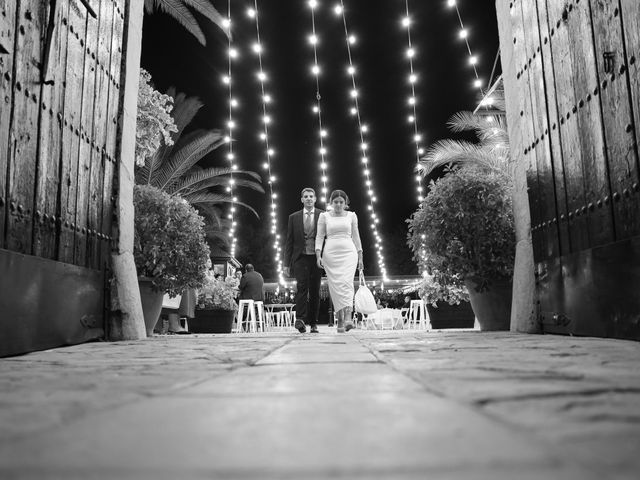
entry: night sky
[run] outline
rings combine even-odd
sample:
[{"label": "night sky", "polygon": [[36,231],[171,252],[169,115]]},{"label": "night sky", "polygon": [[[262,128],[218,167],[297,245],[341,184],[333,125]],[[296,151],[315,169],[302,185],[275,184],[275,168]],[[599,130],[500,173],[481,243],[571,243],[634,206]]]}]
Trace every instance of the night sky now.
[{"label": "night sky", "polygon": [[[406,29],[399,23],[405,12],[405,0],[345,0],[349,30],[358,38],[351,51],[356,69],[362,121],[370,127],[367,140],[373,186],[378,198],[376,209],[380,219],[379,230],[383,237],[388,275],[417,273],[404,243],[406,220],[417,206],[413,133],[406,116],[410,115]],[[311,14],[306,0],[263,0],[258,2],[264,71],[268,74],[267,91],[274,99],[269,109],[272,122],[269,128],[270,146],[276,150],[271,169],[277,177],[280,234],[285,235],[288,214],[301,207],[299,191],[309,185],[319,192],[320,162],[317,118],[311,109],[315,101],[315,80],[309,69],[313,63],[313,50],[307,39],[311,32]],[[474,110],[478,92],[470,85],[474,79],[464,41],[458,38],[459,25],[455,10],[447,7],[446,0],[411,0],[409,5],[412,16],[411,33],[415,50],[414,67],[419,79],[416,85],[418,125],[426,144],[449,136],[445,123],[458,110]],[[368,202],[360,161],[359,138],[356,119],[349,114],[351,82],[346,70],[348,63],[342,21],[333,11],[334,2],[320,0],[316,13],[323,123],[329,134],[326,140],[329,189],[342,188],[350,195],[351,207],[359,216],[368,274],[378,274],[369,225]],[[199,97],[205,104],[194,121],[193,127],[224,128],[228,117],[228,92],[220,77],[227,72],[227,39],[217,27],[201,21],[208,45],[203,47],[166,14],[144,15],[142,66],[150,72],[160,92],[173,85],[186,94]],[[236,112],[235,151],[239,168],[263,173],[264,146],[258,135],[262,130],[257,56],[249,49],[255,40],[255,24],[244,12],[253,2],[232,0],[234,44],[241,54],[234,62],[234,95],[241,103]],[[478,58],[478,71],[485,84],[491,73],[499,46],[494,0],[457,0],[473,52]],[[274,251],[265,242],[270,227],[268,197],[240,189],[239,198],[257,208],[264,221],[243,213],[238,231],[239,259],[244,262],[251,261],[269,278],[273,278],[267,259]],[[223,147],[206,158],[206,165],[228,166]],[[222,13],[226,13],[227,1],[212,1]],[[499,61],[494,76],[500,73]]]}]

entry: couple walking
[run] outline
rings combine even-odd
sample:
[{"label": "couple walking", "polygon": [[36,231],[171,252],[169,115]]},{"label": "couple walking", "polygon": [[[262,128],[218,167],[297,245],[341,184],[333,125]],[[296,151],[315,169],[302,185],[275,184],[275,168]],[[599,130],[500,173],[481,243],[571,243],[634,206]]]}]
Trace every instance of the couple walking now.
[{"label": "couple walking", "polygon": [[306,332],[305,322],[309,324],[312,333],[318,333],[317,324],[319,308],[319,297],[322,269],[326,272],[330,295],[337,317],[337,332],[342,333],[353,328],[352,313],[354,294],[354,277],[356,268],[363,269],[362,247],[358,229],[358,222],[356,214],[348,211],[349,198],[343,190],[334,190],[330,195],[328,212],[315,208],[316,196],[313,188],[304,188],[301,193],[302,210],[295,212],[289,216],[287,236],[284,253],[284,274],[289,277],[292,272],[297,282],[297,290],[295,299],[296,309],[296,320],[295,327],[302,333]]}]

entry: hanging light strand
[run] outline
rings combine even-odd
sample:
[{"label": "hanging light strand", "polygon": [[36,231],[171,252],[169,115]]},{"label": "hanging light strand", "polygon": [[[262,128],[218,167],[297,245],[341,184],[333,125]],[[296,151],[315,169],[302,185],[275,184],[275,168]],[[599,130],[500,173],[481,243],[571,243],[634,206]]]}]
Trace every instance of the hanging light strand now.
[{"label": "hanging light strand", "polygon": [[263,168],[267,171],[270,200],[271,233],[275,238],[273,247],[275,252],[274,259],[276,265],[280,284],[284,283],[282,259],[282,250],[280,244],[280,235],[277,226],[278,213],[277,204],[277,195],[275,187],[276,178],[273,172],[272,159],[275,153],[269,142],[269,125],[271,121],[267,106],[271,101],[271,96],[266,92],[265,85],[267,77],[263,67],[263,58],[262,54],[263,50],[261,42],[260,34],[258,0],[254,0],[254,8],[247,11],[249,17],[255,19],[256,35],[256,42],[253,46],[253,51],[258,55],[259,70],[257,74],[260,85],[263,120],[263,130],[259,136],[263,140],[265,147],[266,160],[263,164]]},{"label": "hanging light strand", "polygon": [[361,160],[365,184],[369,198],[369,203],[368,208],[370,212],[372,232],[375,238],[375,243],[378,260],[378,265],[380,273],[385,280],[387,277],[382,240],[378,229],[379,217],[377,216],[374,204],[377,200],[371,178],[371,169],[367,155],[368,145],[365,140],[368,127],[362,121],[359,102],[358,100],[359,94],[356,79],[356,70],[353,62],[352,53],[352,46],[356,44],[357,38],[349,32],[345,10],[344,1],[340,0],[339,4],[334,9],[336,15],[342,16],[349,64],[347,70],[351,80],[352,89],[349,94],[353,102],[350,113],[356,117],[359,129],[359,133],[362,156]]},{"label": "hanging light strand", "polygon": [[320,182],[322,195],[318,198],[321,202],[326,204],[328,192],[328,178],[327,173],[328,169],[327,154],[327,150],[325,146],[325,138],[328,132],[323,128],[321,98],[319,77],[321,72],[318,60],[318,51],[317,47],[318,41],[315,18],[315,9],[318,5],[318,0],[309,0],[308,4],[311,11],[312,35],[308,38],[313,50],[314,62],[311,68],[311,72],[315,78],[316,87],[315,98],[315,103],[313,107],[313,111],[317,117],[318,125],[320,164],[320,169],[321,173]]},{"label": "hanging light strand", "polygon": [[470,45],[468,31],[465,27],[456,0],[447,0],[447,4],[450,8],[454,8],[457,15],[460,27],[459,34],[459,38],[463,39],[466,45],[469,57],[469,64],[473,69],[475,77],[473,84],[474,87],[480,89],[482,88],[482,81],[479,76],[478,71],[476,66],[478,61],[477,56],[472,53],[472,50]]},{"label": "hanging light strand", "polygon": [[422,146],[422,136],[419,132],[418,124],[417,103],[415,89],[415,85],[417,81],[417,76],[414,70],[414,61],[415,51],[412,44],[411,33],[411,18],[409,6],[409,0],[405,0],[405,15],[402,21],[402,25],[406,28],[408,49],[407,50],[407,56],[409,63],[409,67],[410,71],[408,79],[411,94],[408,100],[408,103],[412,113],[408,116],[409,123],[413,124],[413,141],[415,145],[416,164],[416,177],[415,175],[417,194],[417,202],[422,202],[424,198],[423,196],[422,177],[417,172],[419,165],[420,156],[424,154],[424,150]]},{"label": "hanging light strand", "polygon": [[[234,46],[232,40],[232,35],[228,35],[228,74],[227,79],[229,103],[228,130],[228,135],[224,138],[228,145],[227,157],[231,171],[229,175],[229,181],[226,189],[231,199],[231,203],[227,217],[230,222],[230,227],[228,235],[231,240],[231,244],[230,253],[233,258],[235,256],[237,244],[235,215],[237,198],[234,195],[234,187],[235,181],[232,173],[237,169],[233,143],[233,130],[235,126],[233,111],[237,105],[237,101],[233,95],[232,66],[232,60],[237,57],[237,51]],[[230,30],[231,24],[231,0],[228,0],[228,16],[225,22],[225,26]]]}]

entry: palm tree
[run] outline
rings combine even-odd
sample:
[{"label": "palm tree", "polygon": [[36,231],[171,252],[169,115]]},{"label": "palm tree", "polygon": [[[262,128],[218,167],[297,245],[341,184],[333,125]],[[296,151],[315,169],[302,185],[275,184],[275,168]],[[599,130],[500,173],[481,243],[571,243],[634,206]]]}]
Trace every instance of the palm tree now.
[{"label": "palm tree", "polygon": [[145,12],[150,13],[158,10],[166,13],[172,17],[177,21],[190,33],[197,38],[202,45],[206,44],[205,36],[192,12],[192,9],[203,15],[223,30],[228,35],[229,33],[228,28],[224,23],[224,18],[215,7],[211,4],[210,0],[145,0]]},{"label": "palm tree", "polygon": [[448,123],[449,128],[455,133],[471,131],[475,133],[478,138],[479,142],[475,143],[463,140],[444,139],[436,142],[430,146],[424,158],[420,159],[417,169],[425,178],[430,179],[435,170],[448,165],[456,165],[460,166],[471,165],[480,166],[488,170],[511,173],[508,132],[502,116],[482,116],[466,111],[456,113],[451,117]]},{"label": "palm tree", "polygon": [[251,171],[235,170],[225,167],[214,167],[202,168],[196,164],[210,153],[226,142],[220,130],[198,129],[183,135],[184,129],[193,119],[203,104],[196,98],[176,93],[173,87],[166,93],[175,99],[172,114],[178,131],[172,135],[173,145],[163,144],[153,156],[147,158],[145,165],[136,170],[135,178],[137,184],[149,184],[170,194],[178,194],[199,210],[210,221],[213,228],[222,229],[225,225],[220,216],[220,206],[226,203],[242,206],[258,216],[257,212],[249,205],[243,202],[233,201],[233,196],[225,191],[232,176],[235,188],[241,187],[255,190],[264,194],[260,174]]}]

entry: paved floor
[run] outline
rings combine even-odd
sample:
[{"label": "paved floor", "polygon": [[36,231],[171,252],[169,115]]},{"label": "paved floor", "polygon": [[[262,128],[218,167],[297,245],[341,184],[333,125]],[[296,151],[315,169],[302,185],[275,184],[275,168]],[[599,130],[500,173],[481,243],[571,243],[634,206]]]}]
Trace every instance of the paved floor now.
[{"label": "paved floor", "polygon": [[0,360],[0,479],[26,478],[95,479],[129,478],[170,479],[202,478],[239,479],[489,479],[493,480],[564,479],[639,479],[640,475],[640,343],[602,339],[471,332],[389,332],[353,331],[340,336],[325,328],[319,335],[299,334],[158,336],[145,341],[88,344]]}]

